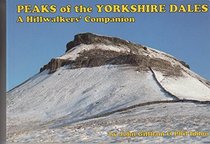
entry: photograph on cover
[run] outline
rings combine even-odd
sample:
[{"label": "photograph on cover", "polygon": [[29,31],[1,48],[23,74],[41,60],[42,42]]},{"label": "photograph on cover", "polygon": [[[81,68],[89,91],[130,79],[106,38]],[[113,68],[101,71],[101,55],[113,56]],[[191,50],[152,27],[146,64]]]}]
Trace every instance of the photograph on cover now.
[{"label": "photograph on cover", "polygon": [[55,0],[47,1],[29,1],[23,0],[17,1],[7,0],[7,60],[7,64],[6,125],[7,130],[6,137],[8,143],[144,143],[210,143],[210,67],[209,63],[210,53],[210,24],[209,1],[205,0],[187,0],[183,1],[173,0],[169,1],[163,0],[121,1],[117,0],[109,1],[86,1],[82,0],[74,1],[61,1]]}]

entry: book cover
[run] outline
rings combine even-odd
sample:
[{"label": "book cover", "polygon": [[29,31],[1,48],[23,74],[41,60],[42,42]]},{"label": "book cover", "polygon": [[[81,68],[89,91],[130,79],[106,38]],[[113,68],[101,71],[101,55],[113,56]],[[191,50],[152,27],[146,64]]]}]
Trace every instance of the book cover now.
[{"label": "book cover", "polygon": [[210,53],[210,17],[208,0],[187,0],[183,1],[175,0],[163,0],[121,1],[117,0],[109,1],[80,0],[72,1],[44,0],[30,1],[22,0],[18,1],[6,0],[6,60],[7,64],[6,91],[6,142],[11,143],[209,143],[210,117],[210,67],[209,63]]}]

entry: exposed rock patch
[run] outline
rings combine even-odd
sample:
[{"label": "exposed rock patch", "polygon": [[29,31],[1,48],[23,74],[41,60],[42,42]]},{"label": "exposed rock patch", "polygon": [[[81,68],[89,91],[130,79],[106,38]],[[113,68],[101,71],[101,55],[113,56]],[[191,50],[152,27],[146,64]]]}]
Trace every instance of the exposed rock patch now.
[{"label": "exposed rock patch", "polygon": [[161,71],[166,75],[172,76],[178,76],[182,75],[181,71],[181,67],[177,65],[178,66],[172,66],[171,63],[165,60],[158,58],[151,58],[148,56],[141,55],[137,55],[132,53],[121,53],[113,51],[108,51],[96,49],[94,50],[84,51],[84,52],[80,54],[80,55],[76,60],[71,63],[74,68],[88,67],[92,67],[110,64],[115,65],[129,64],[130,65],[136,66],[141,70],[149,70],[149,66],[150,67],[156,70]]},{"label": "exposed rock patch", "polygon": [[150,58],[149,56],[133,54],[134,53],[125,53],[112,51],[108,50],[93,49],[91,50],[85,51],[81,53],[80,54],[74,61],[62,59],[53,59],[46,65],[40,69],[40,73],[41,72],[46,69],[48,69],[50,74],[54,72],[59,68],[65,65],[70,65],[72,69],[73,68],[91,67],[95,67],[103,65],[109,65],[107,64],[113,65],[117,65],[128,64],[134,66],[135,66],[140,70],[149,70],[149,67],[162,72],[166,75],[171,76],[178,76],[182,75],[181,72],[181,68],[179,65],[173,66],[172,67],[171,63],[163,59],[157,58]]},{"label": "exposed rock patch", "polygon": [[106,45],[107,45],[126,46],[134,50],[132,51],[135,51],[135,49],[143,48],[145,51],[147,48],[137,44],[135,44],[129,41],[123,40],[119,38],[113,37],[101,36],[90,33],[81,33],[83,34],[79,34],[75,35],[74,40],[69,42],[68,44],[67,42],[66,48],[66,52],[73,48],[74,47],[81,44],[87,44],[87,45],[91,44],[95,44],[102,43]]},{"label": "exposed rock patch", "polygon": [[43,66],[40,70],[40,72],[44,71],[45,69],[49,70],[49,73],[51,73],[55,72],[58,68],[63,66],[69,63],[70,63],[70,61],[65,59],[58,59],[52,58],[54,59],[50,59],[52,60],[47,64]]},{"label": "exposed rock patch", "polygon": [[189,69],[190,69],[190,67],[187,63],[183,61],[179,61],[182,65]]}]

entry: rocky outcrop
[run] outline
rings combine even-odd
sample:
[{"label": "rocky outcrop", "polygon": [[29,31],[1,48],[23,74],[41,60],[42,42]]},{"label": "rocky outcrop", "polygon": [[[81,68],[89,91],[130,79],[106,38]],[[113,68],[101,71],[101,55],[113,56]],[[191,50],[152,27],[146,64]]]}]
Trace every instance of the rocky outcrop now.
[{"label": "rocky outcrop", "polygon": [[190,69],[190,67],[187,63],[183,61],[179,61],[182,65],[189,69]]},{"label": "rocky outcrop", "polygon": [[[79,56],[74,60],[65,59],[61,58],[57,58],[51,59],[51,61],[40,69],[40,73],[41,72],[47,69],[51,73],[55,72],[59,67],[66,65],[70,65],[71,68],[94,67],[109,64],[116,65],[127,64],[131,65],[136,66],[141,70],[149,70],[149,67],[162,72],[166,75],[181,76],[181,65],[190,69],[189,65],[182,61],[180,61],[166,54],[161,53],[161,54],[157,51],[148,48],[138,44],[133,43],[129,41],[123,40],[119,38],[113,37],[101,36],[90,33],[84,33],[75,35],[74,40],[67,43],[66,48],[66,52],[69,53],[72,48],[81,44],[89,45],[92,44],[99,44],[115,46],[128,48],[130,51],[122,52],[102,49],[98,48],[94,49],[86,50],[79,52]],[[162,55],[168,59],[160,58],[152,56],[150,58],[150,55],[155,53],[157,55]],[[178,62],[180,64],[173,65],[171,64],[170,59]]]},{"label": "rocky outcrop", "polygon": [[86,45],[93,44],[102,43],[106,45],[115,45],[119,46],[121,45],[125,45],[131,48],[140,48],[138,47],[146,49],[147,48],[137,44],[135,44],[129,41],[123,40],[119,38],[113,37],[101,36],[90,33],[81,33],[83,34],[78,34],[74,36],[74,40],[69,42],[68,44],[67,42],[66,48],[66,52],[73,48],[74,47],[81,44],[88,44]]},{"label": "rocky outcrop", "polygon": [[70,61],[65,59],[58,59],[52,58],[54,59],[50,59],[52,60],[47,64],[43,66],[40,70],[40,72],[44,71],[45,70],[49,70],[49,73],[51,73],[55,72],[58,68],[63,66],[69,63],[70,63]]},{"label": "rocky outcrop", "polygon": [[82,53],[80,55],[76,60],[71,63],[73,68],[90,67],[94,67],[104,65],[108,65],[106,64],[113,65],[117,65],[128,64],[134,66],[135,66],[140,70],[149,70],[149,67],[153,68],[155,70],[163,72],[163,74],[170,76],[180,76],[182,75],[181,71],[181,67],[179,65],[173,66],[172,66],[170,62],[163,59],[157,58],[152,58],[148,56],[143,55],[139,55],[131,53],[123,53],[112,51],[107,50],[93,49],[94,50],[85,51]]}]

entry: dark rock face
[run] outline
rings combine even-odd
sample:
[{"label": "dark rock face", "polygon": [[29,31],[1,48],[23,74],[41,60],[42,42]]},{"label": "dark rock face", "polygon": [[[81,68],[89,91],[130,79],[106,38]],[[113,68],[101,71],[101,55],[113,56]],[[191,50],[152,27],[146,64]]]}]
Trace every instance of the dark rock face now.
[{"label": "dark rock face", "polygon": [[190,69],[190,67],[187,63],[183,61],[179,61],[182,65],[189,69]]},{"label": "dark rock face", "polygon": [[47,69],[48,71],[49,69],[49,73],[51,73],[55,72],[58,68],[63,66],[71,62],[69,60],[61,59],[53,59],[55,58],[51,59],[51,61],[47,64],[43,66],[40,70],[40,72],[41,72]]},{"label": "dark rock face", "polygon": [[107,45],[116,45],[120,46],[121,45],[125,45],[129,47],[141,47],[145,49],[147,48],[140,45],[135,44],[129,41],[123,40],[119,38],[113,37],[109,37],[96,35],[91,33],[81,33],[83,34],[79,34],[75,35],[74,40],[69,42],[68,44],[67,42],[66,49],[67,47],[66,52],[76,46],[82,44],[92,44],[101,43]]},{"label": "dark rock face", "polygon": [[84,51],[84,52],[80,54],[80,56],[76,58],[76,60],[71,63],[73,68],[90,67],[94,67],[104,65],[108,65],[106,64],[113,65],[117,65],[128,64],[136,67],[141,70],[149,70],[149,68],[163,72],[165,75],[172,76],[181,76],[181,67],[179,66],[172,66],[171,63],[165,60],[158,58],[150,58],[149,56],[133,54],[134,53],[123,53],[112,51],[107,50],[93,49],[94,50]]}]

